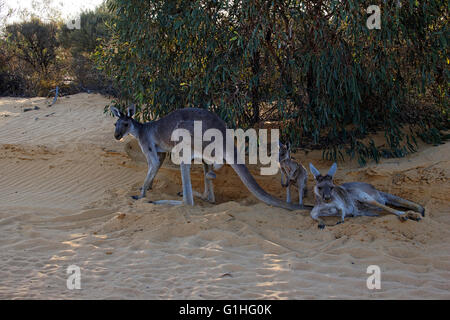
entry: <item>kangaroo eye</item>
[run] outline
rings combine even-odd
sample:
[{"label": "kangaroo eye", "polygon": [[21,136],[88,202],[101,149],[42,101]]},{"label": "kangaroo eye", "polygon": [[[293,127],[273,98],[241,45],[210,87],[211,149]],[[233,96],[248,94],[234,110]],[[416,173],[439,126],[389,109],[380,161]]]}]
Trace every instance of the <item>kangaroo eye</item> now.
[{"label": "kangaroo eye", "polygon": [[318,187],[319,190],[322,190],[322,187]]}]

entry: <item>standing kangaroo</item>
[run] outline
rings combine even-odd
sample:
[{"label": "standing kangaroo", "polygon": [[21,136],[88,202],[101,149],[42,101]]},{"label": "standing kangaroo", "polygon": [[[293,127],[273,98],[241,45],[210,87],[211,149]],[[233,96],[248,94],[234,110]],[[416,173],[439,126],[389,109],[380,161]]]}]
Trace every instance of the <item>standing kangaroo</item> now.
[{"label": "standing kangaroo", "polygon": [[286,188],[286,202],[291,203],[291,198],[290,187],[293,186],[298,189],[299,197],[299,205],[303,205],[303,197],[306,193],[307,189],[306,189],[308,173],[304,166],[291,158],[290,153],[290,144],[288,141],[285,145],[280,143],[279,160],[281,175],[281,185]]},{"label": "standing kangaroo", "polygon": [[[140,123],[133,118],[135,111],[134,104],[127,109],[127,113],[123,114],[115,107],[110,108],[111,111],[118,119],[115,125],[115,137],[118,141],[130,133],[137,139],[142,150],[147,160],[148,166],[148,172],[139,196],[132,197],[135,199],[145,197],[146,193],[158,171],[165,157],[166,153],[171,152],[172,148],[176,145],[176,142],[171,140],[172,132],[176,129],[187,129],[193,137],[194,135],[194,121],[201,121],[203,133],[209,129],[218,129],[226,138],[226,123],[213,113],[205,109],[193,108],[180,109],[172,112],[158,120],[145,123]],[[290,210],[301,210],[305,207],[287,203],[275,198],[262,189],[257,183],[244,164],[237,164],[237,153],[235,148],[234,157],[234,162],[229,164],[235,171],[248,190],[260,200],[266,204]],[[182,180],[183,192],[183,203],[190,205],[194,205],[192,187],[190,177],[190,163],[181,163],[180,167]],[[205,192],[207,196],[211,196],[212,190],[212,182],[207,176],[214,178],[214,174],[211,167],[205,167]],[[171,201],[161,200],[154,203],[163,203],[178,204],[182,202],[178,201]],[[224,161],[226,162],[231,156],[226,155],[227,149],[224,145]],[[208,142],[203,142],[205,147]],[[194,146],[191,145],[192,152]]]},{"label": "standing kangaroo", "polygon": [[337,169],[337,165],[335,162],[324,177],[310,162],[310,172],[315,176],[316,185],[314,188],[316,203],[311,213],[311,217],[319,223],[318,226],[321,230],[326,226],[320,216],[340,216],[341,220],[337,223],[343,223],[346,216],[377,216],[377,214],[371,213],[370,210],[382,209],[388,212],[397,215],[403,222],[409,218],[418,222],[421,218],[414,214],[396,210],[387,206],[388,205],[415,211],[424,216],[425,212],[424,208],[420,205],[391,194],[380,191],[370,184],[359,182],[353,182],[345,183],[339,186],[333,183],[333,178]]}]

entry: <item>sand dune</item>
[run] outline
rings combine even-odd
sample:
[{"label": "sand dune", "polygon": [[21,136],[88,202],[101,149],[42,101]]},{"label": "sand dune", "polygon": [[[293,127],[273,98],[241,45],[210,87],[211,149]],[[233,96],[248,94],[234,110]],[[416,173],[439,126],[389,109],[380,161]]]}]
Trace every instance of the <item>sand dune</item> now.
[{"label": "sand dune", "polygon": [[[53,107],[47,107],[47,99],[0,98],[0,299],[42,298],[97,299],[113,298],[162,299],[240,299],[367,298],[408,299],[450,299],[450,220],[449,193],[450,143],[438,147],[420,146],[419,152],[402,159],[389,159],[360,169],[354,162],[341,164],[337,174],[337,182],[364,181],[372,183],[380,189],[422,203],[428,215],[420,222],[408,221],[403,223],[391,215],[348,219],[345,224],[329,227],[320,232],[307,213],[292,213],[260,203],[248,193],[230,167],[220,169],[215,185],[218,204],[213,205],[197,200],[194,208],[153,205],[146,198],[135,202],[129,197],[137,193],[147,171],[133,138],[120,142],[113,140],[114,119],[101,111],[109,100],[93,93],[62,97]],[[150,199],[179,199],[180,181],[178,169],[166,161],[149,194]],[[368,265],[378,265],[381,269],[381,290],[368,290],[366,286]],[[67,268],[70,264],[81,267],[81,290],[67,290]],[[281,198],[285,195],[279,183],[279,176],[262,177],[256,179],[271,193]],[[313,161],[317,168],[326,168],[331,164],[321,159],[321,152],[299,152],[296,156],[305,163]],[[194,168],[193,183],[195,188],[202,189],[201,167]],[[309,192],[306,202],[312,203],[310,177]],[[38,110],[22,111],[38,105]]]}]

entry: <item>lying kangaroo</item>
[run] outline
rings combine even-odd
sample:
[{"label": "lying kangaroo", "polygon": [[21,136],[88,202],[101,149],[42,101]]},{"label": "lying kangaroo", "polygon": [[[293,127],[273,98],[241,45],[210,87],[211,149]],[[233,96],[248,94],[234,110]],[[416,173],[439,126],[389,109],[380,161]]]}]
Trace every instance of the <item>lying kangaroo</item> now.
[{"label": "lying kangaroo", "polygon": [[[130,133],[137,139],[142,150],[147,160],[148,166],[148,172],[139,196],[133,197],[137,199],[145,197],[146,193],[158,171],[165,157],[166,153],[170,152],[177,142],[171,140],[172,133],[175,129],[182,128],[187,130],[194,136],[193,128],[194,121],[202,121],[202,134],[207,130],[212,128],[220,131],[225,138],[226,136],[226,123],[213,113],[205,109],[191,108],[179,109],[158,120],[145,123],[140,123],[132,118],[135,113],[135,108],[132,104],[127,110],[127,114],[123,114],[115,107],[110,108],[111,111],[118,119],[115,125],[115,137],[118,141]],[[248,190],[260,200],[266,204],[290,210],[295,210],[304,209],[304,206],[295,205],[284,202],[270,195],[259,186],[244,164],[237,164],[237,153],[235,148],[234,157],[234,162],[229,164],[235,171]],[[180,166],[182,179],[183,191],[183,203],[190,205],[194,205],[192,187],[190,177],[190,164],[182,163]],[[178,201],[173,201],[161,200],[154,203],[161,203],[178,204],[182,202]],[[214,176],[211,167],[205,168],[206,175]],[[227,149],[224,145],[224,162],[232,156],[226,155]],[[209,184],[205,191],[208,196],[212,195]],[[205,179],[205,187],[208,181],[211,182],[210,179]],[[209,142],[204,142],[204,147]],[[191,145],[192,152],[194,146]]]},{"label": "lying kangaroo", "polygon": [[279,161],[281,174],[281,185],[286,188],[286,201],[291,204],[291,198],[290,187],[293,186],[298,189],[299,197],[299,204],[302,205],[303,203],[303,196],[306,195],[306,187],[308,174],[306,169],[302,164],[297,162],[291,158],[290,153],[290,144],[288,141],[285,145],[280,143],[279,157]]},{"label": "lying kangaroo", "polygon": [[388,193],[382,192],[376,189],[370,184],[359,182],[355,182],[345,183],[339,186],[333,183],[333,178],[337,169],[337,165],[335,162],[324,177],[310,162],[310,169],[316,180],[316,185],[314,188],[316,203],[311,213],[311,217],[319,223],[318,228],[323,229],[325,225],[320,216],[340,216],[341,220],[337,223],[343,223],[346,216],[378,216],[370,211],[381,209],[396,215],[403,221],[409,218],[418,221],[421,219],[417,215],[411,214],[388,207],[388,205],[415,211],[424,216],[425,212],[424,208],[420,205]]}]

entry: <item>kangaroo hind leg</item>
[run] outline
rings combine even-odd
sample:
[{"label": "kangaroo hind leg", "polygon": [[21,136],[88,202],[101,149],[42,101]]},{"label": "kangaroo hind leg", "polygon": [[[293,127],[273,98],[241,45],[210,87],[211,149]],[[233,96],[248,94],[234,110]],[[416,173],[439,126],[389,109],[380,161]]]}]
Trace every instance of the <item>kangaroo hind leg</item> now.
[{"label": "kangaroo hind leg", "polygon": [[415,211],[419,213],[424,217],[425,215],[425,209],[420,205],[411,201],[402,198],[388,193],[383,192],[379,192],[380,194],[386,202],[386,204]]},{"label": "kangaroo hind leg", "polygon": [[215,178],[215,174],[213,171],[212,165],[209,165],[205,163],[203,163],[204,177],[204,192],[201,198],[202,198],[206,201],[211,203],[215,203],[215,198],[213,185],[213,181],[211,181]]},{"label": "kangaroo hind leg", "polygon": [[191,180],[190,175],[190,164],[186,164],[182,162],[180,166],[181,172],[182,184],[183,196],[183,200],[184,204],[185,204],[193,206],[194,204],[192,188]]},{"label": "kangaroo hind leg", "polygon": [[190,164],[185,164],[182,162],[180,166],[181,175],[182,181],[182,185],[183,201],[173,200],[160,200],[150,201],[150,203],[159,204],[180,205],[184,203],[185,204],[192,206],[194,205],[192,187],[190,175]]},{"label": "kangaroo hind leg", "polygon": [[305,196],[306,192],[306,182],[299,178],[298,183],[299,202],[299,205],[303,205],[303,197]]},{"label": "kangaroo hind leg", "polygon": [[291,197],[290,186],[288,183],[288,186],[286,188],[286,201],[287,203],[291,203],[292,202]]},{"label": "kangaroo hind leg", "polygon": [[[192,193],[194,197],[197,197],[207,202],[214,203],[215,203],[215,197],[214,193],[213,182],[210,175],[207,174],[212,173],[215,175],[212,170],[212,165],[208,165],[205,163],[203,163],[204,179],[204,192],[202,193],[192,189]],[[184,192],[182,191],[177,193],[179,196],[183,196]]]},{"label": "kangaroo hind leg", "polygon": [[406,212],[397,210],[389,207],[383,204],[382,204],[375,200],[371,198],[365,201],[366,203],[371,205],[376,206],[390,213],[397,215],[398,217],[401,221],[405,221],[408,220],[409,216]]}]

